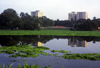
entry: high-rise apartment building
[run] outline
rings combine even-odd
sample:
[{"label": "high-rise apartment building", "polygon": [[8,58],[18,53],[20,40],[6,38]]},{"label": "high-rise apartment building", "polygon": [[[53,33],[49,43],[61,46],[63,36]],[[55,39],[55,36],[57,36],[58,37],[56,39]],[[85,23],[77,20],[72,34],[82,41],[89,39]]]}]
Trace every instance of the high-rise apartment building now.
[{"label": "high-rise apartment building", "polygon": [[69,13],[68,16],[68,20],[73,21],[71,20],[75,21],[81,19],[88,19],[88,13],[86,12],[79,12],[75,13],[77,12],[71,12],[73,13]]},{"label": "high-rise apartment building", "polygon": [[87,21],[88,17],[88,13],[86,12],[77,12],[76,19],[77,20],[82,19],[86,19]]},{"label": "high-rise apartment building", "polygon": [[76,21],[76,12],[71,12],[73,13],[69,13],[68,16],[68,20],[73,21],[71,20]]},{"label": "high-rise apartment building", "polygon": [[31,16],[35,17],[39,17],[37,18],[42,17],[45,15],[43,13],[38,10],[37,11],[31,12]]}]

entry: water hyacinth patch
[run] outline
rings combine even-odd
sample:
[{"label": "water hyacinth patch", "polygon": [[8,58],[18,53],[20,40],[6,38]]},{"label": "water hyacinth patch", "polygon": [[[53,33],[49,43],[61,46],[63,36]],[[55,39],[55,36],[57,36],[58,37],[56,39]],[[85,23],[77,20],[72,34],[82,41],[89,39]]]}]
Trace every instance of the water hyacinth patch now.
[{"label": "water hyacinth patch", "polygon": [[91,53],[79,54],[72,53],[68,54],[64,54],[63,56],[59,56],[64,58],[67,59],[79,59],[92,60],[100,60],[100,54],[96,53]]},{"label": "water hyacinth patch", "polygon": [[25,57],[33,57],[34,58],[40,55],[40,54],[43,55],[47,55],[49,54],[42,51],[47,50],[49,50],[49,48],[45,47],[33,47],[30,45],[16,45],[16,46],[2,47],[0,47],[0,53],[12,54],[8,57],[15,57],[15,58],[20,56],[20,57],[24,58]]},{"label": "water hyacinth patch", "polygon": [[51,52],[55,52],[64,53],[68,53],[68,51],[62,50],[51,50]]},{"label": "water hyacinth patch", "polygon": [[[45,56],[49,56],[62,57],[66,59],[79,59],[92,60],[100,60],[100,54],[98,53],[83,53],[85,54],[71,53],[70,51],[60,50],[52,50],[50,51],[57,54],[52,54],[44,52],[44,50],[51,50],[47,47],[42,47],[44,46],[40,47],[33,47],[30,45],[18,45],[14,46],[4,47],[6,46],[2,47],[0,47],[0,53],[5,53],[11,55],[8,57],[16,57],[14,58],[19,57],[23,58],[26,57],[33,57],[34,58],[41,55]],[[59,55],[59,53],[61,53],[64,55]],[[56,53],[57,51],[58,53]]]},{"label": "water hyacinth patch", "polygon": [[51,52],[55,53],[56,52],[63,53],[63,55],[62,56],[57,54],[58,53],[54,54],[53,55],[57,57],[62,57],[66,59],[79,59],[92,60],[100,60],[100,54],[98,53],[87,53],[81,54],[75,53],[71,53],[71,51],[67,52],[69,51],[59,50],[51,50]]}]

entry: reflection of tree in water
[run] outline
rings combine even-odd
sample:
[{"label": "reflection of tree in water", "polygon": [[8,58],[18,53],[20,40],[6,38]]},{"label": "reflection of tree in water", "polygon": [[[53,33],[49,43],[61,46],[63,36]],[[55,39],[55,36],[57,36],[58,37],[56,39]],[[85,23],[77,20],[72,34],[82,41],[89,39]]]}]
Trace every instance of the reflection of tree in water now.
[{"label": "reflection of tree in water", "polygon": [[2,35],[4,36],[0,36],[0,44],[3,46],[8,46],[17,45],[15,44],[19,43],[20,38],[21,40],[20,36],[6,36]]},{"label": "reflection of tree in water", "polygon": [[94,41],[97,42],[95,41],[100,41],[100,37],[95,37],[91,36],[93,37],[89,36],[83,36],[85,37],[78,36],[80,37],[74,37],[77,38],[79,40],[84,40],[88,42]]},{"label": "reflection of tree in water", "polygon": [[100,37],[81,37],[67,36],[47,36],[33,35],[19,36],[6,36],[2,35],[4,36],[0,36],[0,42],[1,46],[11,46],[16,45],[20,43],[21,44],[28,44],[26,45],[31,44],[33,44],[34,45],[38,43],[38,42],[45,43],[54,38],[61,39],[61,38],[64,39],[71,39],[71,43],[72,42],[76,41],[73,39],[76,39],[80,41],[87,41],[88,42],[93,41],[95,44],[96,41],[100,41]]},{"label": "reflection of tree in water", "polygon": [[84,36],[85,37],[79,36],[80,37],[76,36],[78,37],[70,36],[55,36],[55,38],[60,39],[61,38],[66,39],[67,37],[68,41],[68,45],[72,47],[87,47],[88,46],[88,42],[94,41],[92,42],[95,43],[96,41],[100,41],[100,37],[96,37]]},{"label": "reflection of tree in water", "polygon": [[45,43],[51,39],[53,39],[53,36],[43,36],[31,35],[27,36],[29,35],[25,36],[0,36],[0,42],[1,46],[11,46],[16,45],[20,43],[21,44],[28,44],[42,42],[40,43]]},{"label": "reflection of tree in water", "polygon": [[68,38],[66,39],[72,39],[71,41],[73,41],[73,39],[78,39],[78,40],[83,41],[91,42],[92,41],[100,41],[100,37],[88,36],[55,36],[55,38],[60,39],[60,38],[64,39]]},{"label": "reflection of tree in water", "polygon": [[95,43],[96,41],[100,41],[100,37],[71,37],[69,38],[68,39],[68,45],[70,45],[72,47],[87,47],[88,46],[88,42],[94,41],[92,42]]},{"label": "reflection of tree in water", "polygon": [[38,42],[39,43],[42,42],[40,43],[45,43],[50,40],[53,39],[53,36],[42,36],[38,35],[34,35],[32,36],[23,36],[21,42],[25,44],[30,44],[34,46],[38,46]]}]

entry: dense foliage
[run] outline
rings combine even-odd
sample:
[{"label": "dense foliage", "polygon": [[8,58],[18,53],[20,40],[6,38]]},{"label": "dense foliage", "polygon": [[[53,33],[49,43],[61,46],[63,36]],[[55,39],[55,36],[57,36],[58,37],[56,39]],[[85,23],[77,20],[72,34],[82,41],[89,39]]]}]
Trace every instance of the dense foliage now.
[{"label": "dense foliage", "polygon": [[98,30],[99,24],[97,22],[90,20],[85,20],[79,23],[76,23],[76,26],[75,27],[79,30],[88,30],[86,31]]},{"label": "dense foliage", "polygon": [[21,26],[21,20],[18,16],[15,10],[11,9],[6,9],[8,10],[4,10],[2,14],[0,16],[0,29],[14,29],[18,27],[20,28]]},{"label": "dense foliage", "polygon": [[54,25],[54,21],[45,17],[39,18],[30,16],[28,13],[21,12],[20,15],[21,16],[18,16],[16,11],[13,9],[7,9],[3,11],[4,12],[0,14],[0,29],[7,29],[11,30],[18,29],[31,30],[37,30],[38,29],[39,31],[40,27],[41,26],[53,26]]},{"label": "dense foliage", "polygon": [[98,27],[100,27],[100,19],[96,19],[90,20],[91,19],[86,20],[84,19],[80,19],[76,21],[70,21],[66,20],[62,21],[58,20],[55,21],[55,26],[60,26],[69,27],[73,27],[74,29],[87,31],[98,30]]},{"label": "dense foliage", "polygon": [[68,27],[72,27],[73,23],[74,22],[64,20],[64,21],[57,20],[56,22],[55,20],[55,26],[61,26]]}]

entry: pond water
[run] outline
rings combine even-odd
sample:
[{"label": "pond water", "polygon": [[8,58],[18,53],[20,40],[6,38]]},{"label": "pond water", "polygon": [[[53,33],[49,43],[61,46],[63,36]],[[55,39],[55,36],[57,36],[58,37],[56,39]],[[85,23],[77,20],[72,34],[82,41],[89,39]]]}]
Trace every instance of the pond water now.
[{"label": "pond water", "polygon": [[[70,51],[72,53],[100,53],[100,37],[76,37],[72,36],[74,37],[68,36],[46,36],[35,35],[31,36],[0,36],[0,47],[7,46],[11,46],[24,44],[28,45],[37,46],[44,46],[50,48],[50,50],[48,50],[47,50],[44,52],[51,53],[50,51],[51,50],[63,50]],[[63,68],[61,67],[68,68],[99,68],[100,66],[100,61],[82,60],[84,59],[79,60],[73,59],[65,59],[61,57],[49,56],[45,56],[41,55],[35,58],[30,57],[26,58],[16,57],[18,58],[9,57],[9,54],[6,54],[0,53],[0,64],[4,64],[8,66],[9,65],[13,63],[15,64],[13,65],[11,65],[15,68],[19,65],[17,64],[21,64],[22,67],[24,63],[23,60],[23,59],[26,60],[27,63],[29,64],[33,63],[32,64],[38,65],[42,68],[46,66],[51,65],[52,68]]]}]

